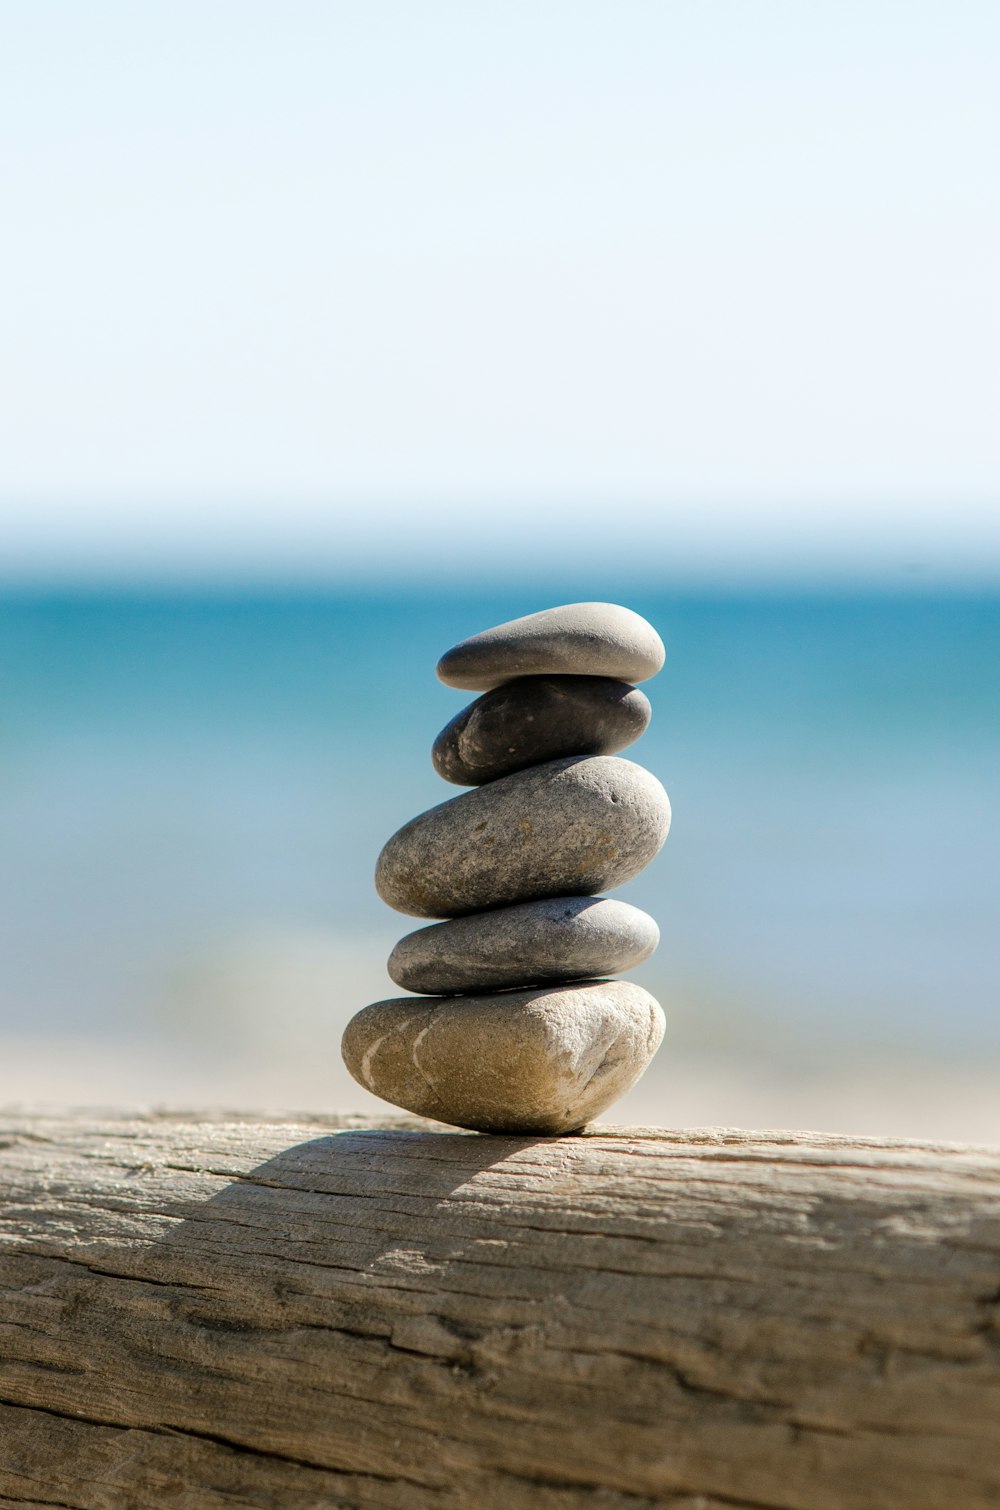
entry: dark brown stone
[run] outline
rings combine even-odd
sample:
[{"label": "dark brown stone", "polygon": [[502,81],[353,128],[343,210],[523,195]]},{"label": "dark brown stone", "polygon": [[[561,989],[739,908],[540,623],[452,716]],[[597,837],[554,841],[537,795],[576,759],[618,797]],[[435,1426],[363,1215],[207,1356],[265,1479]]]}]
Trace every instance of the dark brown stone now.
[{"label": "dark brown stone", "polygon": [[431,755],[436,771],[446,780],[459,785],[479,785],[543,762],[567,756],[612,754],[632,744],[647,728],[652,713],[646,695],[630,684],[603,677],[579,676],[534,676],[515,679],[483,695],[455,716],[436,738]]}]

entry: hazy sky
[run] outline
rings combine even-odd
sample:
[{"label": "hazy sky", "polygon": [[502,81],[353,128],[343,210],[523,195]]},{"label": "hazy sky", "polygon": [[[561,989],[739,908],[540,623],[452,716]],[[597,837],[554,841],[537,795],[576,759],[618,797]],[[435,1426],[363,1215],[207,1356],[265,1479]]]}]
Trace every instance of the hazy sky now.
[{"label": "hazy sky", "polygon": [[992,0],[565,0],[196,0],[0,0],[0,570],[349,569],[382,553],[418,565],[435,552],[458,566],[550,557],[652,555],[662,568],[724,570],[802,560],[892,570],[1000,572],[1000,7]]}]

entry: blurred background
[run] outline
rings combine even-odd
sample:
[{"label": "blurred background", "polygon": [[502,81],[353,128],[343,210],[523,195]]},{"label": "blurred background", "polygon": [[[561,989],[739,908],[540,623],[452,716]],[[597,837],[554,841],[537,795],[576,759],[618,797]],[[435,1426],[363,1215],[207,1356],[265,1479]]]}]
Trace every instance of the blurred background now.
[{"label": "blurred background", "polygon": [[409,921],[378,903],[371,875],[380,844],[414,813],[457,793],[431,771],[431,739],[467,698],[434,681],[439,653],[475,629],[561,601],[619,600],[649,617],[668,644],[650,731],[632,751],[671,792],[675,825],[662,856],[620,894],[660,919],[661,951],[633,974],[661,998],[670,1024],[664,1050],[611,1118],[1000,1141],[1000,695],[1000,187],[1000,13],[994,5],[693,0],[510,4],[217,0],[211,5],[15,0],[0,7],[0,985],[0,1102],[377,1109],[339,1064],[339,1033],[361,1004],[394,993],[383,960]]}]

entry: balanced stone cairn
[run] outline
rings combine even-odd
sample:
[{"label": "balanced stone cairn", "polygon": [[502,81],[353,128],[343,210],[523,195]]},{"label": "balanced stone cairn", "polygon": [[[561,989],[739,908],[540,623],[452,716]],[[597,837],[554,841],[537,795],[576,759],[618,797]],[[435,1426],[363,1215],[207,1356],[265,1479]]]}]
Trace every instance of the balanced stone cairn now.
[{"label": "balanced stone cairn", "polygon": [[663,1037],[664,1019],[656,1000],[634,983],[604,979],[649,957],[660,939],[656,922],[633,906],[597,895],[636,876],[662,848],[670,823],[670,803],[660,783],[642,767],[613,754],[637,740],[650,720],[650,704],[633,684],[655,675],[664,663],[664,646],[652,626],[632,611],[610,603],[581,603],[547,609],[473,635],[444,654],[436,671],[446,685],[484,693],[443,728],[433,747],[434,768],[449,782],[478,788],[435,806],[403,826],[385,845],[377,862],[376,887],[385,903],[412,916],[447,919],[406,935],[391,952],[387,971],[400,988],[423,994],[376,1002],[360,1011],[347,1026],[342,1045],[346,1065],[360,1085],[402,1108],[455,1125],[494,1133],[557,1134],[578,1130],[628,1089],[646,1068]]}]

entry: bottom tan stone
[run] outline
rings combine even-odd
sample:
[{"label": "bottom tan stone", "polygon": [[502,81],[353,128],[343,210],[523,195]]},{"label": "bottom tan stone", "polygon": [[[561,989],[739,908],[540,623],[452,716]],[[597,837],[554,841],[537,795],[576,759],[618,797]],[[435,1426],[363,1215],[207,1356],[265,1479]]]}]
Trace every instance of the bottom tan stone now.
[{"label": "bottom tan stone", "polygon": [[486,1132],[559,1134],[578,1130],[617,1100],[642,1074],[662,1040],[665,1024],[660,1006],[643,988],[626,981],[599,981],[567,987],[519,990],[475,996],[393,998],[364,1007],[349,1023],[342,1042],[343,1059],[353,1077],[369,1091],[402,1108],[446,1123]]}]

